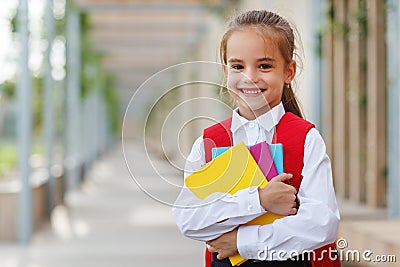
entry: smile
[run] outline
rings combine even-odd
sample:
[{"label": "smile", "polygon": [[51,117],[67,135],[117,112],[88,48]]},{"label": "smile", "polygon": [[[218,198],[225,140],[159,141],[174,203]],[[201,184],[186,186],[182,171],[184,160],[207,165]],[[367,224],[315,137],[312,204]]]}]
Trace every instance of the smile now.
[{"label": "smile", "polygon": [[247,95],[257,95],[263,92],[264,90],[265,92],[265,89],[253,88],[240,88],[242,89],[237,89]]}]

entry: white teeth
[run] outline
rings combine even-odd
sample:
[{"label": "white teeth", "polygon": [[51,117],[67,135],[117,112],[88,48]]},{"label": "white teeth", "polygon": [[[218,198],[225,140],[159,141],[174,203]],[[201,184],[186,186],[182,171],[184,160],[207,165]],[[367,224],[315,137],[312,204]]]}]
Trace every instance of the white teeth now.
[{"label": "white teeth", "polygon": [[260,90],[247,90],[243,89],[243,92],[247,94],[257,94],[261,92]]}]

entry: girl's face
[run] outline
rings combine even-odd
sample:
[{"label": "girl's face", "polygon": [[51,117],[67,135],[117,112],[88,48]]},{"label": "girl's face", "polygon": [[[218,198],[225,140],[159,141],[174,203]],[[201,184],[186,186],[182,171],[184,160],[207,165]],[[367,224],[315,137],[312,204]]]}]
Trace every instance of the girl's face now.
[{"label": "girl's face", "polygon": [[284,85],[289,83],[293,80],[296,70],[296,65],[293,60],[287,65],[277,46],[270,38],[264,38],[258,33],[253,30],[249,29],[244,31],[235,31],[229,38],[227,42],[226,49],[227,67],[223,67],[227,77],[227,83],[230,95],[235,99],[238,104],[240,115],[250,120],[265,113],[278,104],[281,100]]}]

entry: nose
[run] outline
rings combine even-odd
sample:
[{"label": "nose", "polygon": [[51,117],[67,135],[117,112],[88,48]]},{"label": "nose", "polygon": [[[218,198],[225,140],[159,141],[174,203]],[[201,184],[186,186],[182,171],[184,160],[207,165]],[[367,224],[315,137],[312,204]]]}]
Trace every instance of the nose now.
[{"label": "nose", "polygon": [[257,69],[251,68],[247,68],[243,75],[246,77],[242,77],[246,80],[245,81],[252,83],[257,83],[259,79],[258,74],[258,73]]}]

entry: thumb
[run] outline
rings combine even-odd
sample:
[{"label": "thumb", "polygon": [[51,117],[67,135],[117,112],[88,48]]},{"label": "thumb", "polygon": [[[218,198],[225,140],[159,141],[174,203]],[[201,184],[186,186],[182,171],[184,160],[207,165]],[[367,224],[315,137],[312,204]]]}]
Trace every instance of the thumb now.
[{"label": "thumb", "polygon": [[271,181],[282,182],[286,181],[292,178],[294,176],[291,174],[287,173],[283,173],[279,175],[272,179]]}]

